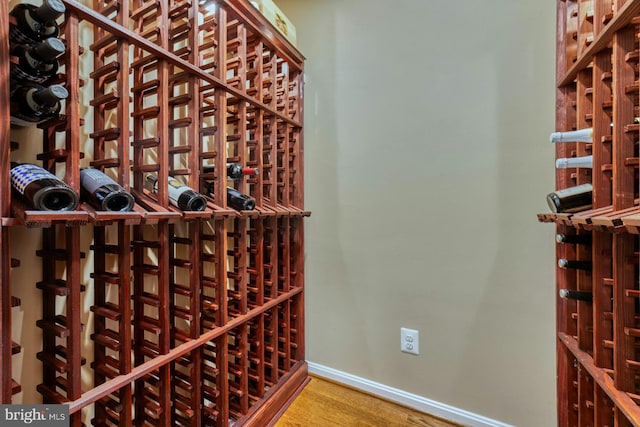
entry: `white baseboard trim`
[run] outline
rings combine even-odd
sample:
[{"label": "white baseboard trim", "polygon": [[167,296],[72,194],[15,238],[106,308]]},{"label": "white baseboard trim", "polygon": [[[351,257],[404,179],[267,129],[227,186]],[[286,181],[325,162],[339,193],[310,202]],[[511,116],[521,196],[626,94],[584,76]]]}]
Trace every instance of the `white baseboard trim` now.
[{"label": "white baseboard trim", "polygon": [[454,422],[473,427],[514,427],[510,425],[476,414],[454,407],[417,395],[344,372],[312,362],[308,362],[308,369],[310,373],[338,382],[411,408]]}]

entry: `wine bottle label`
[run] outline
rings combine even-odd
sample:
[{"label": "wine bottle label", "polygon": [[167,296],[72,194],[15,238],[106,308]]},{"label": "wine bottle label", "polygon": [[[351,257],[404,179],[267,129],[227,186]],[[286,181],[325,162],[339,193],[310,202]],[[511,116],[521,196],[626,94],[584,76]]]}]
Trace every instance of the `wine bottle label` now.
[{"label": "wine bottle label", "polygon": [[81,169],[80,174],[81,186],[90,193],[94,193],[97,189],[105,185],[118,185],[115,181],[103,173],[95,169]]},{"label": "wine bottle label", "polygon": [[12,168],[10,172],[11,184],[19,193],[24,195],[25,189],[30,183],[43,179],[48,179],[59,180],[56,176],[42,168],[31,164],[23,164]]},{"label": "wine bottle label", "polygon": [[169,193],[168,191],[168,196],[171,202],[176,206],[178,206],[178,202],[180,195],[186,191],[191,190],[190,188],[174,178],[169,177],[168,181],[169,187],[168,186]]}]

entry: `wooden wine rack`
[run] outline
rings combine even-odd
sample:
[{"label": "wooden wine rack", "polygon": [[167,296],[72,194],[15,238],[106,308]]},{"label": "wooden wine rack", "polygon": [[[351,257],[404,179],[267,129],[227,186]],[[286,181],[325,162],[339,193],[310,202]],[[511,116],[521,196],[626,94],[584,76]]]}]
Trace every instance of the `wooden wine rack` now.
[{"label": "wooden wine rack", "polygon": [[556,268],[557,289],[592,291],[593,302],[557,298],[558,426],[640,426],[640,301],[639,270],[640,260],[639,150],[640,125],[633,120],[639,116],[640,90],[640,0],[557,0],[557,57],[556,126],[559,131],[593,127],[593,143],[557,143],[556,158],[593,155],[593,168],[556,169],[556,189],[587,183],[593,184],[593,209],[573,214],[538,214],[539,221],[556,223],[557,233],[587,235],[592,239],[590,244],[556,244],[556,257],[593,262],[591,271]]},{"label": "wooden wine rack", "polygon": [[[11,296],[11,270],[21,263],[11,257],[10,227],[41,227],[44,242],[35,255],[41,259],[43,279],[34,285],[42,291],[42,317],[35,325],[42,330],[42,350],[36,355],[42,364],[43,380],[37,388],[45,403],[68,403],[73,427],[89,420],[94,426],[173,425],[194,426],[264,425],[280,413],[290,399],[308,382],[304,348],[304,289],[303,218],[311,214],[303,208],[303,56],[247,2],[240,0],[95,0],[92,10],[73,0],[63,0],[67,9],[60,31],[67,48],[58,81],[70,91],[60,118],[39,125],[43,132],[42,148],[36,159],[80,193],[79,171],[85,142],[85,117],[92,117],[92,128],[86,131],[92,146],[89,165],[108,174],[134,195],[137,203],[131,212],[101,212],[83,202],[75,212],[33,212],[11,194],[9,178],[11,134],[8,104],[2,104],[0,179],[0,271],[3,285],[0,291],[0,377],[3,403],[10,403],[21,386],[11,378],[11,357],[21,349],[11,338],[11,309],[21,302]],[[211,180],[215,191],[203,212],[183,212],[168,204],[168,176],[177,177],[202,192]],[[0,22],[0,96],[9,99],[9,22],[3,18]],[[227,207],[227,184],[256,199],[256,210],[240,212]],[[228,161],[259,169],[260,174],[232,183],[225,178]],[[88,287],[93,289],[92,330],[82,324],[81,296]],[[82,283],[81,259],[92,256],[93,266],[88,283]],[[144,176],[149,173],[158,174],[158,194],[145,190]],[[81,75],[81,58],[91,53],[93,68]],[[80,372],[90,366],[94,383],[83,383]],[[93,341],[93,356],[83,354],[82,340]],[[81,25],[93,30],[93,40],[79,37]],[[0,2],[0,16],[8,16],[8,2]],[[88,235],[91,242],[88,253],[80,250]],[[81,117],[81,101],[88,112]],[[213,164],[214,172],[203,170]]]}]

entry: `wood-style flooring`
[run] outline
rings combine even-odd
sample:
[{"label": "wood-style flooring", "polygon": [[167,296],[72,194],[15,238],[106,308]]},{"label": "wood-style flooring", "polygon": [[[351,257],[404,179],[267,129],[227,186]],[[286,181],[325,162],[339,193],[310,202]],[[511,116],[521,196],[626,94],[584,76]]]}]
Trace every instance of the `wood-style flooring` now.
[{"label": "wood-style flooring", "polygon": [[352,426],[395,427],[408,426],[431,427],[460,427],[460,425],[445,421],[397,404],[389,402],[351,388],[328,381],[318,377],[312,376],[311,380],[282,416],[276,423],[274,427],[348,427]]}]

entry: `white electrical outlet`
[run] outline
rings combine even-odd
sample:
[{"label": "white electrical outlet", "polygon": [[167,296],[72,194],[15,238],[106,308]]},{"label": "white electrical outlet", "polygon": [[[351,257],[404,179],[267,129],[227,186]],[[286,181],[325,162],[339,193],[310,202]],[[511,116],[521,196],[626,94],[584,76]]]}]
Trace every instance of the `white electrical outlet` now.
[{"label": "white electrical outlet", "polygon": [[416,355],[419,355],[419,334],[418,330],[416,330],[405,328],[401,328],[401,351],[404,352]]}]

